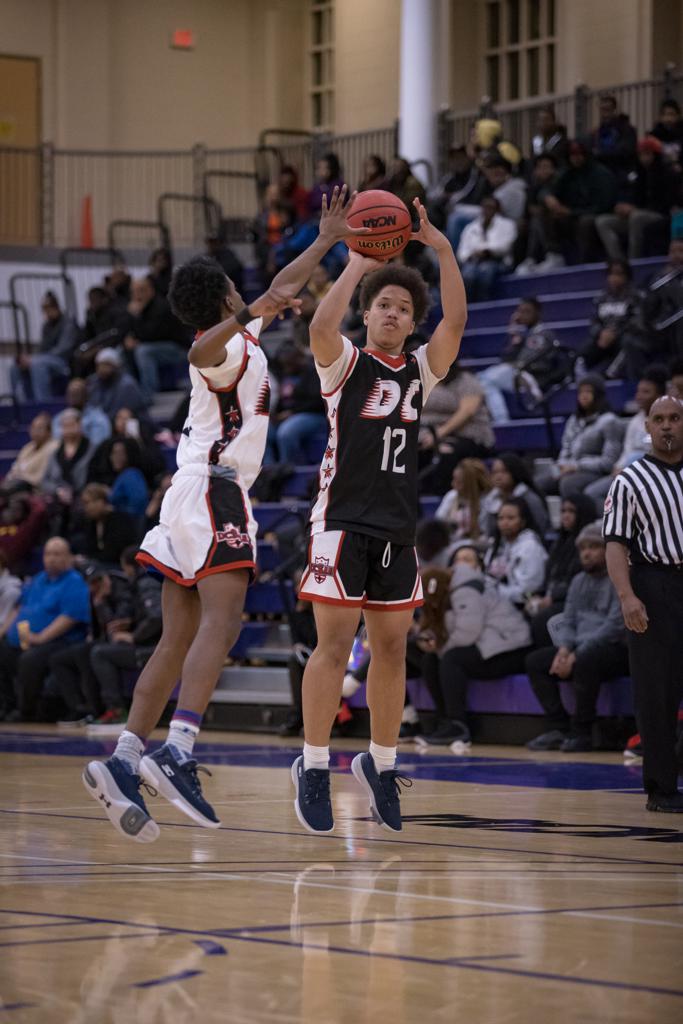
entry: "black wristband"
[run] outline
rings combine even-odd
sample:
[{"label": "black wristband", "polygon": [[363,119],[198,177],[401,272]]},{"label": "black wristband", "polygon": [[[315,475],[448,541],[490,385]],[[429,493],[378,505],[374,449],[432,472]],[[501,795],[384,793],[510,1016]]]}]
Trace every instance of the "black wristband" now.
[{"label": "black wristband", "polygon": [[241,326],[246,327],[248,323],[252,321],[255,318],[246,304],[235,317],[237,323]]}]

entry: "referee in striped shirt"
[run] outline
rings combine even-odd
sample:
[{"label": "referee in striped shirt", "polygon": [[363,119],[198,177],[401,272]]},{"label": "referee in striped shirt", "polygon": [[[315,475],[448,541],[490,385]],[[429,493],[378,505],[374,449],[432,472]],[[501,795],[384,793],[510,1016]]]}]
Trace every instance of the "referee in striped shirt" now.
[{"label": "referee in striped shirt", "polygon": [[678,762],[676,742],[678,708],[683,697],[683,401],[667,395],[653,402],[647,422],[652,451],[619,472],[605,501],[603,532],[606,543],[608,573],[621,601],[622,611],[628,634],[629,654],[638,723],[643,747],[643,786],[648,795],[648,811],[683,812],[683,794],[677,790]]}]

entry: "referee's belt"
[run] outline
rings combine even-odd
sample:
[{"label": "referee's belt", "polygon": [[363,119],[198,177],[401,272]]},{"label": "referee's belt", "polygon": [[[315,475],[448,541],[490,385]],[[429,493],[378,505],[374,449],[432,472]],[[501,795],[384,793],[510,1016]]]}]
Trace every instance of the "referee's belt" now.
[{"label": "referee's belt", "polygon": [[676,572],[683,572],[683,562],[679,563],[673,563],[669,564],[660,562],[636,561],[633,564],[633,568],[650,568],[660,570],[666,570]]}]

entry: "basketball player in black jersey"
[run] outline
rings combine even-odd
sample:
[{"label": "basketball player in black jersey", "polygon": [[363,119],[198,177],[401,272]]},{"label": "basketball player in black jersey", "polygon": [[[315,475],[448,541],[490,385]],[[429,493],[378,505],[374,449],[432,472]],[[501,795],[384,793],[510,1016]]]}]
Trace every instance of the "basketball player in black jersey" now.
[{"label": "basketball player in black jersey", "polygon": [[[418,272],[399,265],[385,265],[351,252],[348,266],[319,305],[310,327],[311,344],[327,408],[330,435],[320,471],[320,493],[312,512],[308,563],[301,584],[300,595],[313,602],[319,643],[306,666],[303,685],[304,751],[291,768],[296,792],[295,809],[301,824],[311,832],[326,833],[334,828],[329,788],[329,734],[338,708],[345,668],[362,610],[365,618],[371,654],[367,686],[372,738],[369,751],[354,758],[351,771],[368,795],[374,820],[394,832],[401,829],[396,748],[404,702],[406,639],[415,608],[423,602],[414,544],[418,500],[417,471],[420,414],[428,395],[457,357],[466,320],[466,301],[462,279],[448,239],[430,223],[423,205],[415,200],[421,226],[412,238],[435,249],[440,269],[443,316],[428,344],[405,356],[404,342],[427,312],[427,287]],[[367,274],[360,297],[367,331],[366,347],[359,351],[339,330],[354,290]]]}]

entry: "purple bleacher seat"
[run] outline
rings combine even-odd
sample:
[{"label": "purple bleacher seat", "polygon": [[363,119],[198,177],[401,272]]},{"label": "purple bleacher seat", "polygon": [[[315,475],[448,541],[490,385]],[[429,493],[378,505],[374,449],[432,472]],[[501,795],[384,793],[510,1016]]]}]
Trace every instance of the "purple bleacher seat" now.
[{"label": "purple bleacher seat", "polygon": [[292,500],[284,502],[265,502],[253,505],[253,513],[261,535],[285,522],[297,517],[301,520],[306,520],[310,503]]},{"label": "purple bleacher seat", "polygon": [[[286,610],[283,601],[281,589],[278,583],[257,583],[248,588],[245,605],[245,611],[249,614],[284,614]],[[283,584],[293,604],[294,599],[292,582],[287,581]]]},{"label": "purple bleacher seat", "polygon": [[[528,418],[516,420],[505,424],[495,425],[496,447],[498,451],[549,451],[548,433],[545,420],[541,418]],[[557,448],[559,448],[566,418],[554,416],[550,419]]]},{"label": "purple bleacher seat", "polygon": [[[507,330],[505,326],[479,328],[474,330],[467,329],[464,335],[461,348],[462,357],[471,358],[496,357],[507,342]],[[589,327],[589,320],[571,320],[556,322],[544,320],[548,328],[552,330],[562,345],[568,348],[577,349],[586,341]]]},{"label": "purple bleacher seat", "polygon": [[302,498],[307,498],[310,494],[313,479],[317,476],[319,469],[319,463],[311,466],[301,466],[297,467],[292,475],[284,482],[282,491],[283,495]]},{"label": "purple bleacher seat", "polygon": [[[533,693],[527,675],[519,674],[492,681],[471,681],[468,690],[468,706],[473,713],[542,715],[542,710]],[[597,705],[598,716],[610,716],[633,715],[632,687],[630,678],[625,677],[605,682],[601,687]],[[418,710],[434,710],[434,704],[427,688],[421,679],[409,679],[407,685],[411,702]],[[561,686],[562,700],[571,713],[575,708],[573,684],[562,682]],[[351,706],[362,707],[366,706],[364,685],[349,700]]]},{"label": "purple bleacher seat", "polygon": [[277,550],[271,543],[263,541],[257,541],[257,561],[259,568],[262,572],[272,571],[279,563],[281,559]]},{"label": "purple bleacher seat", "polygon": [[255,622],[253,623],[245,623],[242,627],[240,634],[235,644],[229,653],[229,657],[236,658],[244,658],[249,648],[254,647],[262,646],[266,638],[270,625],[268,622]]}]

